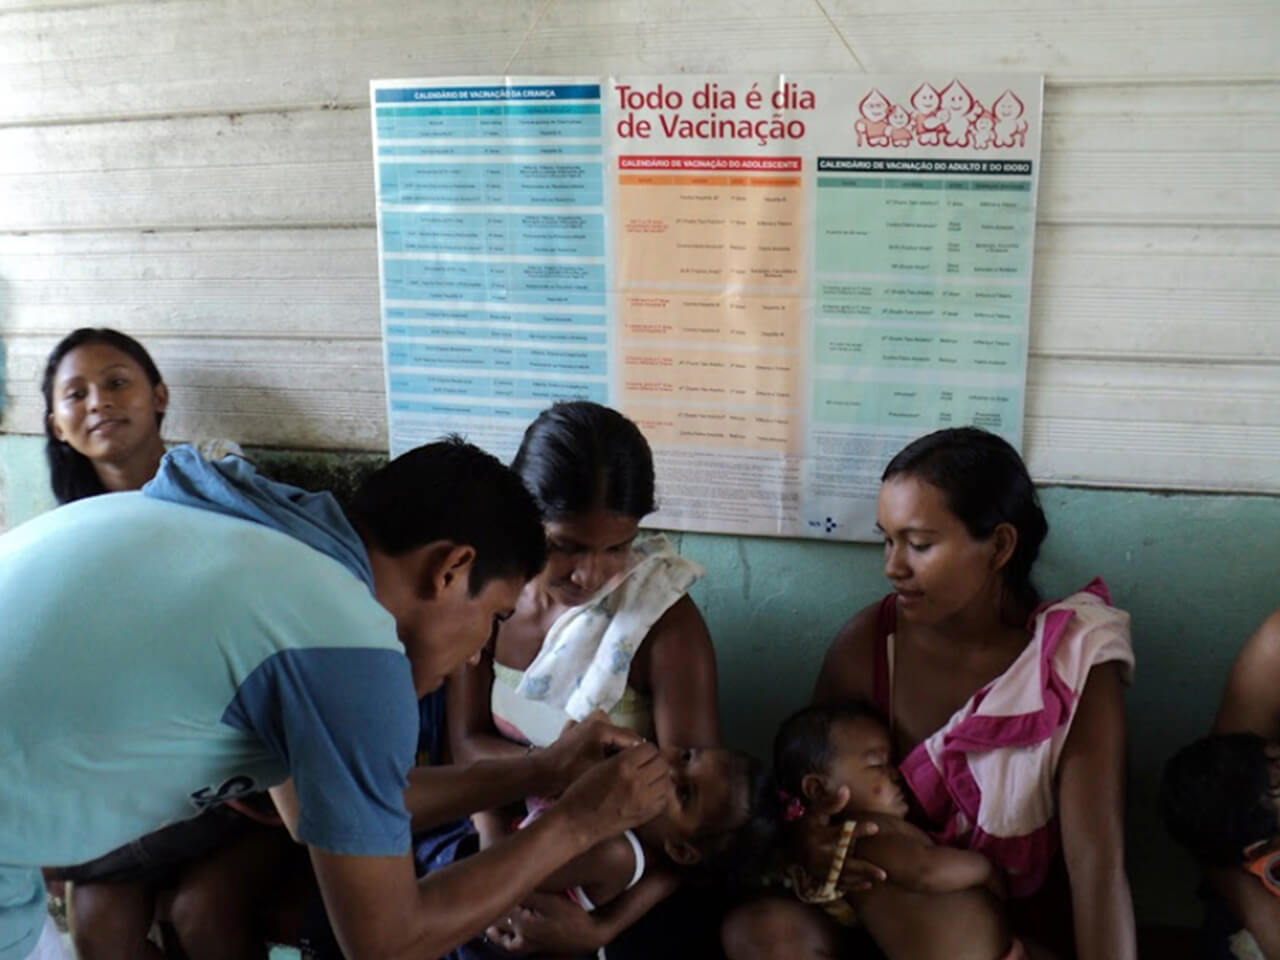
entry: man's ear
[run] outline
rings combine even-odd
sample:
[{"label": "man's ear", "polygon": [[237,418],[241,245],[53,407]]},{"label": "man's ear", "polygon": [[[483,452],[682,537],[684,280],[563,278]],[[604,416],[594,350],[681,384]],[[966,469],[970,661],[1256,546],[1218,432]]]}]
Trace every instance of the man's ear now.
[{"label": "man's ear", "polygon": [[806,805],[814,812],[823,815],[832,815],[841,811],[849,804],[850,792],[848,785],[835,786],[826,776],[815,773],[805,774],[801,781],[801,788]]},{"label": "man's ear", "polygon": [[1012,523],[1004,522],[997,525],[990,538],[994,549],[992,557],[992,569],[996,571],[1001,570],[1008,563],[1016,549],[1018,541],[1018,530]]},{"label": "man's ear", "polygon": [[169,392],[166,384],[162,381],[154,386],[153,391],[153,395],[154,405],[158,413],[164,413],[167,409],[169,401]]},{"label": "man's ear", "polygon": [[[437,599],[452,592],[463,597],[470,596],[470,574],[475,558],[475,549],[468,545],[440,544],[427,552],[420,581],[424,596],[428,599]],[[455,592],[462,590],[460,595]]]},{"label": "man's ear", "polygon": [[664,850],[669,858],[679,866],[691,866],[700,862],[703,858],[702,853],[694,846],[683,839],[669,838],[664,841]]}]

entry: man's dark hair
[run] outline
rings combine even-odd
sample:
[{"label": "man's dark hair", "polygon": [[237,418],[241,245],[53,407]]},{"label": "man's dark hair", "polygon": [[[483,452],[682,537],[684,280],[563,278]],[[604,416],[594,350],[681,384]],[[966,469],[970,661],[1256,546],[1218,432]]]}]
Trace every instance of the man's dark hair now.
[{"label": "man's dark hair", "polygon": [[774,774],[779,788],[794,798],[803,797],[802,780],[808,773],[828,771],[831,761],[830,731],[835,723],[866,717],[882,722],[880,714],[866,701],[858,699],[845,700],[808,706],[790,715],[780,726],[774,741]]},{"label": "man's dark hair", "polygon": [[473,547],[477,553],[469,576],[469,591],[475,596],[491,579],[518,576],[528,581],[544,567],[546,556],[545,534],[539,509],[518,476],[495,457],[453,435],[406,452],[368,476],[356,491],[348,510],[351,521],[382,551],[394,557],[439,540]]},{"label": "man's dark hair", "polygon": [[640,520],[654,510],[654,468],[650,447],[637,425],[616,410],[588,401],[560,402],[541,412],[526,430],[512,465],[535,497],[547,520],[559,520],[600,508]]},{"label": "man's dark hair", "polygon": [[1255,842],[1272,839],[1277,833],[1277,792],[1271,785],[1272,758],[1267,755],[1268,740],[1254,733],[1235,733],[1202,738],[1178,750],[1165,765],[1160,788],[1160,806],[1167,832],[1206,866],[1232,866],[1242,863],[1244,849]]}]

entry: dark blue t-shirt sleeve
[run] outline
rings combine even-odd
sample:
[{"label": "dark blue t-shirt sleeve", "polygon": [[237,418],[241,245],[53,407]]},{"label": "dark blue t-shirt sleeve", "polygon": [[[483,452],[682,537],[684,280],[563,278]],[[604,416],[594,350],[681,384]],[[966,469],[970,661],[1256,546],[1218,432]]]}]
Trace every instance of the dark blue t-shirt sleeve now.
[{"label": "dark blue t-shirt sleeve", "polygon": [[398,855],[410,849],[410,819],[403,799],[418,734],[419,717],[408,661],[401,652],[384,649],[346,648],[314,648],[283,651],[268,658],[242,683],[222,718],[227,724],[259,737],[289,768],[300,802],[299,838],[309,845],[345,855]]}]

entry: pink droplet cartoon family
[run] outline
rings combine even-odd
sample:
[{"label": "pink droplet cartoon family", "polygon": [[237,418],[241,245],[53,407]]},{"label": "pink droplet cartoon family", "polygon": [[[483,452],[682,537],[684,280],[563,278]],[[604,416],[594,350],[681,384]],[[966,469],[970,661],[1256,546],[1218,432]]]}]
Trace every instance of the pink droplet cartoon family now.
[{"label": "pink droplet cartoon family", "polygon": [[1011,89],[1007,89],[994,100],[988,109],[956,78],[940,91],[928,83],[922,83],[909,97],[909,106],[893,103],[878,89],[871,89],[858,104],[859,115],[854,124],[858,146],[905,148],[914,142],[922,145],[980,149],[1024,147],[1028,127],[1024,103]]}]

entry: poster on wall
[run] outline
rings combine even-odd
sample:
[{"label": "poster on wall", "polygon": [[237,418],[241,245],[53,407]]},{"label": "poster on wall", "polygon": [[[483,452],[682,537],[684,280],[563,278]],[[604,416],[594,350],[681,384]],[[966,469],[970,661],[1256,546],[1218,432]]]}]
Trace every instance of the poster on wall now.
[{"label": "poster on wall", "polygon": [[1021,447],[1043,85],[1039,75],[858,75],[521,77],[385,80],[371,83],[379,254],[391,453],[458,431],[508,461],[530,419],[556,399],[589,399],[616,407],[640,424],[654,449],[660,512],[645,523],[672,529],[855,540],[873,539],[878,478],[889,458],[909,440],[941,427],[977,424]]}]

